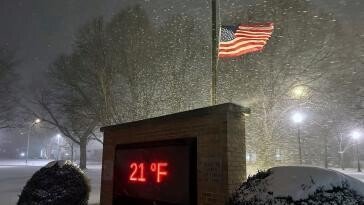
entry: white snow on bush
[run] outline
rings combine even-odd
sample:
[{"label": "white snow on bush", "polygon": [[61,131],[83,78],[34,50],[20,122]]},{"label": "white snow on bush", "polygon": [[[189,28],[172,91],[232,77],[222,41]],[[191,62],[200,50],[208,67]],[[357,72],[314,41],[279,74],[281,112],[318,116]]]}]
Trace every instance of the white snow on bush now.
[{"label": "white snow on bush", "polygon": [[[349,186],[348,188],[353,190],[357,192],[357,194],[364,196],[364,183],[356,179],[336,171],[332,170],[314,167],[288,166],[281,167],[277,167],[271,168],[272,173],[267,177],[261,181],[258,186],[264,186],[257,189],[258,190],[266,190],[263,192],[272,192],[274,197],[286,197],[291,196],[293,200],[305,199],[319,189],[328,190],[332,189],[334,187],[342,187],[345,183]],[[266,193],[260,193],[264,195]]]}]

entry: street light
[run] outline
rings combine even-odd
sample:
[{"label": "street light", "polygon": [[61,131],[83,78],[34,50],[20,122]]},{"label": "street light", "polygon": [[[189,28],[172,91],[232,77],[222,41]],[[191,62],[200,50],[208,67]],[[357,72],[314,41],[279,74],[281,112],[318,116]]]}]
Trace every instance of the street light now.
[{"label": "street light", "polygon": [[303,122],[304,118],[304,117],[301,113],[297,112],[293,114],[292,118],[295,123],[299,123]]},{"label": "street light", "polygon": [[299,154],[299,160],[301,166],[302,164],[302,152],[301,145],[300,128],[300,124],[303,122],[304,118],[303,114],[299,113],[301,112],[297,112],[293,114],[292,118],[293,122],[297,124],[297,136],[298,140]]},{"label": "street light", "polygon": [[36,120],[35,118],[35,122],[34,120],[29,127],[28,131],[27,140],[27,144],[26,159],[26,166],[28,162],[29,153],[30,137],[31,130],[33,127],[35,125],[41,122],[41,121],[38,117]]},{"label": "street light", "polygon": [[354,141],[356,145],[356,149],[357,161],[357,168],[358,172],[361,172],[360,160],[359,149],[359,143],[358,143],[360,136],[361,138],[361,133],[358,131],[356,130],[352,132],[351,135],[351,136]]}]

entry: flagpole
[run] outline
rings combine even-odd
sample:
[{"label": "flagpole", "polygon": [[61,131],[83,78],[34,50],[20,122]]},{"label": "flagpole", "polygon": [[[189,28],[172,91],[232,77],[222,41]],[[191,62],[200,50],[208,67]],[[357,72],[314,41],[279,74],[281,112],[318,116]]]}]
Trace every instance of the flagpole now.
[{"label": "flagpole", "polygon": [[216,98],[217,90],[217,75],[218,55],[219,35],[220,25],[218,25],[217,20],[218,22],[219,6],[219,0],[211,0],[212,14],[212,47],[211,52],[212,50],[211,67],[212,71],[211,73],[212,77],[211,82],[211,105],[216,105],[217,101],[217,96]]}]

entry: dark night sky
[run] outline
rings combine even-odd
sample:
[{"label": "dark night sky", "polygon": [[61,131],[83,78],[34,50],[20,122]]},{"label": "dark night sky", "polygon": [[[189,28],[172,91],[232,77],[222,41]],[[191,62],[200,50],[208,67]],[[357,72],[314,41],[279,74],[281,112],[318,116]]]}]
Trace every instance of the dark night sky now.
[{"label": "dark night sky", "polygon": [[[16,51],[17,57],[21,62],[18,68],[25,80],[25,84],[39,81],[42,73],[53,59],[59,54],[70,50],[75,33],[78,27],[93,17],[100,16],[110,17],[116,12],[124,7],[131,2],[137,1],[127,0],[0,0],[0,45],[4,45]],[[351,22],[355,22],[361,25],[363,20],[364,3],[359,0],[316,0],[317,5],[326,9],[333,10],[338,17]],[[161,11],[165,11],[165,8],[169,8],[173,7],[188,11],[194,8],[195,12],[201,12],[202,8],[195,10],[200,6],[207,5],[208,0],[188,0],[184,1],[170,0],[144,0],[143,3],[151,8],[157,8]],[[224,2],[229,8],[230,2],[241,2],[243,1],[228,0]],[[176,12],[171,9],[166,12]]]},{"label": "dark night sky", "polygon": [[24,78],[29,82],[38,80],[38,76],[59,53],[66,52],[70,50],[73,37],[77,28],[91,18],[97,16],[111,14],[121,5],[122,1],[112,0],[103,1],[97,0],[58,0],[54,1],[44,0],[0,0],[0,24],[1,28],[0,39],[0,45],[4,45],[16,51],[16,56],[21,62],[19,69],[23,74]]},{"label": "dark night sky", "polygon": [[[22,62],[17,68],[25,79],[25,84],[32,82],[33,84],[37,81],[41,80],[41,74],[58,54],[70,51],[75,33],[80,26],[89,20],[94,17],[102,16],[108,18],[116,12],[130,4],[138,1],[118,0],[22,0],[0,0],[0,24],[1,28],[0,37],[0,45],[4,45],[9,48],[16,51],[16,58]],[[152,5],[149,0],[144,1],[139,1],[151,8],[156,7],[163,10],[175,4],[164,4],[161,0]]]}]

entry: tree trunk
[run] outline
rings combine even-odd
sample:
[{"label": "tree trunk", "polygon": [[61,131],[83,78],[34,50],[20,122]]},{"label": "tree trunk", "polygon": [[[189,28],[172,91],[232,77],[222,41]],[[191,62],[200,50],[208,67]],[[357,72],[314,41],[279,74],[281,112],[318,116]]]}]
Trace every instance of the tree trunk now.
[{"label": "tree trunk", "polygon": [[80,168],[82,169],[86,169],[87,156],[86,155],[87,152],[86,148],[87,144],[87,139],[81,139],[80,142]]},{"label": "tree trunk", "polygon": [[75,144],[71,143],[71,161],[74,162],[74,145]]},{"label": "tree trunk", "polygon": [[324,155],[324,167],[327,168],[328,168],[328,145],[327,136],[325,136],[324,139],[324,143],[325,147],[324,147],[325,149],[324,152],[325,150]]},{"label": "tree trunk", "polygon": [[340,155],[340,165],[342,170],[346,169],[344,168],[343,157],[344,154],[341,150]]}]

